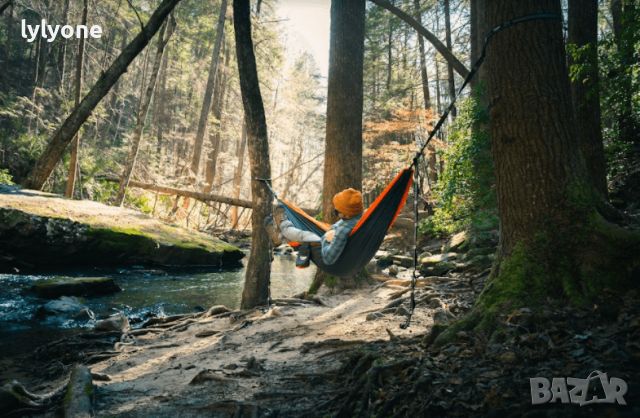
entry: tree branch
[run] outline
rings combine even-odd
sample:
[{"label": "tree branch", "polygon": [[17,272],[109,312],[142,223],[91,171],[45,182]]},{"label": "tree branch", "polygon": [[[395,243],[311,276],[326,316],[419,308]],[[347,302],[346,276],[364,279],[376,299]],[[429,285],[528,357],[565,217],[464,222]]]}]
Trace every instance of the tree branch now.
[{"label": "tree branch", "polygon": [[446,47],[435,35],[419,23],[411,16],[400,9],[396,7],[387,0],[369,0],[373,3],[387,10],[395,15],[413,28],[433,45],[438,52],[451,64],[456,72],[464,78],[469,74],[469,69],[448,49]]},{"label": "tree branch", "polygon": [[138,20],[142,31],[144,31],[144,24],[137,10],[131,2],[130,0],[127,0],[127,2],[130,7],[134,12]]}]

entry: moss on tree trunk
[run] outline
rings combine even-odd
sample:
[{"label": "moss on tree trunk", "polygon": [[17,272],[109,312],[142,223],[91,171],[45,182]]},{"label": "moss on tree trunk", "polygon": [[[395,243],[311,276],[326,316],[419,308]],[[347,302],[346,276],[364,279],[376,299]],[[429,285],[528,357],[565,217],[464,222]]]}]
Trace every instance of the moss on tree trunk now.
[{"label": "moss on tree trunk", "polygon": [[[472,312],[437,337],[436,344],[442,344],[450,340],[459,330],[472,328],[491,333],[500,323],[501,316],[523,306],[535,310],[549,303],[583,305],[602,302],[601,295],[611,292],[621,292],[637,286],[640,267],[640,234],[608,222],[598,211],[603,197],[590,182],[584,159],[581,153],[572,112],[560,19],[532,21],[515,26],[496,35],[489,46],[487,59],[491,110],[490,124],[500,220],[500,244],[492,273]],[[514,18],[543,11],[561,15],[559,0],[532,0],[513,2],[505,0],[487,3],[486,17],[490,28]]]}]

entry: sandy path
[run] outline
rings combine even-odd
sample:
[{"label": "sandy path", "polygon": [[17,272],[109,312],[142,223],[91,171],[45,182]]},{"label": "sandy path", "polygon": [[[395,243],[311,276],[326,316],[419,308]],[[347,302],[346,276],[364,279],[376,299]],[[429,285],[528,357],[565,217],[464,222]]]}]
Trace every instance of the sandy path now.
[{"label": "sandy path", "polygon": [[[110,375],[111,381],[97,382],[97,416],[232,416],[239,407],[253,409],[249,416],[259,410],[264,414],[260,399],[279,397],[284,401],[295,402],[288,410],[302,410],[331,392],[323,393],[322,382],[314,381],[313,374],[337,369],[339,365],[334,356],[322,356],[329,352],[356,347],[358,343],[390,338],[387,329],[397,336],[408,336],[423,333],[432,322],[427,311],[417,309],[412,327],[407,330],[400,329],[399,325],[404,319],[403,315],[387,314],[375,320],[365,320],[370,311],[378,310],[390,302],[389,296],[396,290],[382,287],[359,290],[323,298],[325,305],[277,306],[266,313],[257,311],[243,318],[201,318],[182,331],[168,331],[136,337],[135,344],[121,348],[122,354],[93,366],[91,371]],[[196,384],[190,383],[198,374],[201,382]],[[217,331],[214,335],[202,336],[208,332]]]}]

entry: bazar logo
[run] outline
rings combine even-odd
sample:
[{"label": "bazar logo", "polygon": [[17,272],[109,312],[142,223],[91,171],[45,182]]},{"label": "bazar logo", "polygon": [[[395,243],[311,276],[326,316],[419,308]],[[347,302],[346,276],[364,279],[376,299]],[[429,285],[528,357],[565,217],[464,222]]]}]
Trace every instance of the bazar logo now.
[{"label": "bazar logo", "polygon": [[622,379],[614,377],[608,378],[607,374],[596,370],[589,374],[586,379],[574,378],[554,378],[550,381],[544,377],[538,377],[530,378],[531,399],[533,405],[558,402],[558,400],[563,404],[573,403],[581,406],[593,404],[606,403],[611,404],[616,402],[620,405],[626,405],[624,398],[628,388],[626,382]]}]

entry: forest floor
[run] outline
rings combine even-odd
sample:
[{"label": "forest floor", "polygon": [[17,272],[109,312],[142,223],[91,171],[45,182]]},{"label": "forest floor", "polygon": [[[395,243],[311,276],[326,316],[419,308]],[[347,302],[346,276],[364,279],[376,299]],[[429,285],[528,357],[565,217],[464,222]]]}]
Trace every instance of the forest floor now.
[{"label": "forest floor", "polygon": [[[236,312],[217,305],[204,312],[150,319],[142,328],[113,333],[89,333],[58,341],[37,350],[23,362],[28,387],[39,393],[63,385],[74,362],[88,364],[94,377],[95,415],[107,417],[277,417],[429,416],[572,417],[593,416],[640,417],[640,295],[633,289],[623,296],[613,296],[606,305],[577,308],[557,304],[519,308],[498,317],[502,331],[491,337],[461,330],[451,342],[438,348],[433,345],[435,325],[446,325],[467,313],[484,286],[490,270],[474,248],[458,249],[458,262],[445,261],[448,272],[421,278],[416,293],[416,310],[409,328],[401,329],[410,308],[409,270],[394,263],[382,271],[395,275],[374,274],[375,283],[362,288],[310,297],[276,299],[270,308]],[[624,405],[605,403],[533,405],[529,378],[579,378],[592,384],[585,389],[585,399],[606,399],[602,392],[607,378],[621,378],[628,384]],[[422,250],[432,253],[429,258],[450,254],[451,245],[439,241],[423,243]],[[393,261],[406,262],[404,252]],[[597,386],[599,376],[605,383]]]},{"label": "forest floor", "polygon": [[402,331],[398,326],[405,318],[395,314],[396,305],[380,316],[371,313],[383,310],[396,290],[383,286],[344,292],[335,296],[317,298],[312,302],[295,299],[280,300],[266,312],[258,310],[242,313],[224,313],[212,316],[205,314],[195,318],[183,318],[162,329],[136,337],[133,345],[120,347],[122,353],[110,359],[92,366],[92,372],[109,375],[110,381],[98,382],[96,415],[101,416],[186,416],[233,415],[236,410],[255,411],[263,415],[272,410],[301,416],[314,413],[318,401],[329,401],[337,390],[318,381],[324,373],[341,367],[342,354],[351,352],[362,344],[387,341],[391,338],[410,338],[425,331],[432,321],[427,311],[417,311],[411,328]]},{"label": "forest floor", "polygon": [[[377,283],[368,287],[304,299],[277,299],[269,309],[236,312],[217,305],[204,312],[151,319],[144,327],[121,333],[93,333],[60,340],[38,350],[23,362],[28,387],[40,393],[65,384],[70,366],[78,362],[88,364],[95,380],[95,416],[111,417],[266,417],[439,416],[576,417],[589,416],[640,417],[640,306],[637,292],[631,291],[623,298],[612,301],[609,311],[596,307],[582,309],[549,305],[533,316],[531,309],[521,308],[498,319],[505,325],[500,337],[487,340],[484,336],[460,331],[455,341],[438,348],[432,346],[433,324],[446,324],[468,311],[480,291],[487,274],[462,271],[421,281],[416,294],[417,306],[410,328],[401,330],[409,305],[407,279],[374,274]],[[530,377],[573,377],[585,379],[596,370],[627,381],[626,406],[611,404],[581,406],[553,404],[531,406]]]},{"label": "forest floor", "polygon": [[[594,416],[633,417],[640,412],[638,386],[640,375],[640,309],[635,292],[619,302],[614,315],[559,306],[544,308],[542,323],[536,324],[529,309],[520,309],[503,319],[508,329],[498,342],[462,331],[455,342],[436,349],[430,346],[430,331],[434,323],[446,323],[467,310],[471,305],[484,278],[459,274],[432,280],[417,291],[418,305],[410,328],[400,329],[408,309],[406,288],[390,277],[376,276],[381,284],[306,301],[295,298],[278,300],[268,311],[228,312],[217,306],[205,313],[176,317],[135,332],[125,344],[116,344],[118,354],[91,367],[92,372],[104,380],[96,382],[96,416],[180,417],[385,416]],[[538,376],[587,378],[595,369],[627,381],[626,406],[610,404],[584,406],[551,404],[532,407],[529,378]],[[604,397],[602,388],[589,388],[589,395]]]}]

